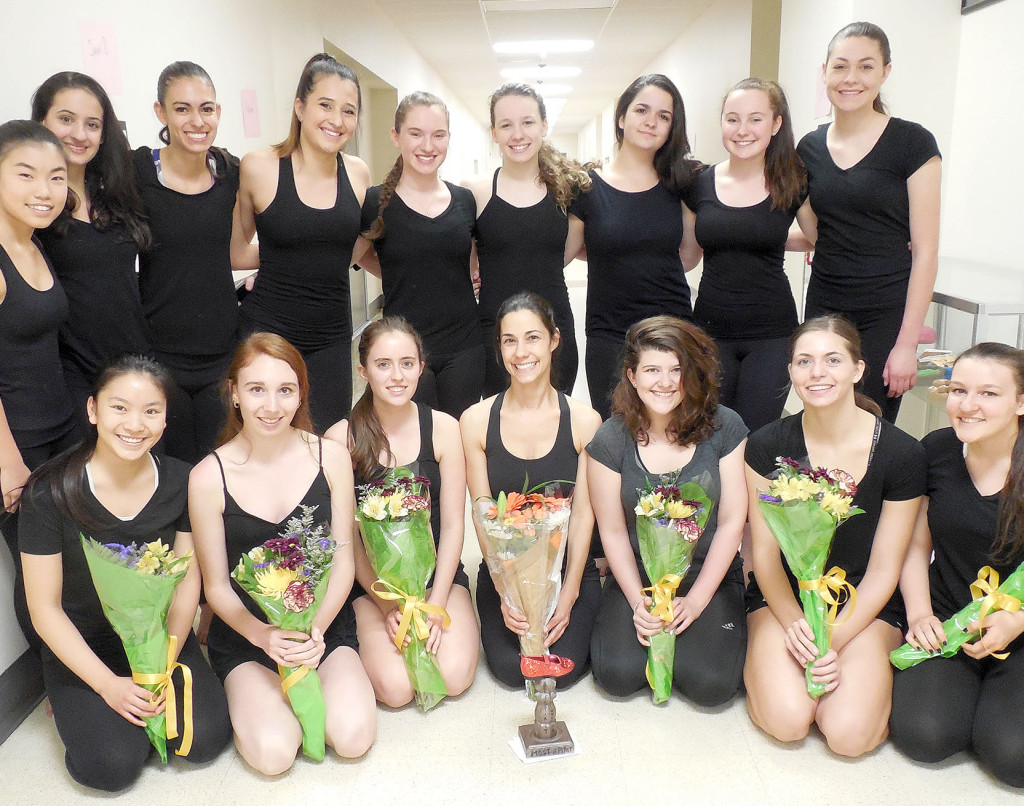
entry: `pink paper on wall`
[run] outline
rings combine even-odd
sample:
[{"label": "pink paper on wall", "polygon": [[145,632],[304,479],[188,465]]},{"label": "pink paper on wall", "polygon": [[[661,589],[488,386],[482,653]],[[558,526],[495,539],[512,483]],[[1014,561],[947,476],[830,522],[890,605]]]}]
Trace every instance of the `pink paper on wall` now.
[{"label": "pink paper on wall", "polygon": [[116,39],[112,25],[108,22],[90,21],[79,21],[79,29],[83,58],[84,72],[97,80],[110,95],[120,95],[123,91],[122,75]]},{"label": "pink paper on wall", "polygon": [[242,118],[243,122],[244,136],[247,138],[259,137],[261,133],[258,108],[257,95],[255,89],[242,89],[241,94]]},{"label": "pink paper on wall", "polygon": [[814,119],[824,118],[832,115],[832,105],[828,98],[820,66],[816,67],[815,72],[816,79],[815,84],[815,92]]}]

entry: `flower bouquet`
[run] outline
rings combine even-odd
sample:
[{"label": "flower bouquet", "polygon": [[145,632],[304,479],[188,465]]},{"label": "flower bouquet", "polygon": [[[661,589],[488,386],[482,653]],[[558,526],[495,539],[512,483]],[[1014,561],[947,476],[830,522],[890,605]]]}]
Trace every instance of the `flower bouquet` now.
[{"label": "flower bouquet", "polygon": [[394,640],[403,657],[418,707],[425,713],[447,697],[447,690],[434,656],[425,646],[431,632],[423,613],[440,615],[446,628],[451,620],[442,607],[425,603],[426,587],[435,569],[436,555],[430,522],[429,480],[412,474],[407,467],[391,469],[382,480],[360,486],[356,515],[368,559],[378,579],[372,586],[373,593],[381,599],[398,602],[402,615]]},{"label": "flower bouquet", "polygon": [[[302,515],[289,518],[283,533],[242,555],[231,575],[259,606],[274,627],[308,634],[326,593],[336,545],[322,523],[313,527],[313,515],[318,506],[301,506]],[[286,667],[278,665],[278,672],[282,679],[282,688],[302,729],[302,748],[305,755],[317,761],[325,757],[326,708],[317,671],[306,666]]]},{"label": "flower bouquet", "polygon": [[176,753],[184,757],[190,752],[192,741],[192,709],[191,672],[188,667],[177,662],[177,638],[169,635],[167,617],[177,588],[187,572],[192,552],[180,558],[159,540],[141,546],[112,543],[106,544],[80,536],[91,576],[105,616],[122,641],[132,672],[133,681],[156,694],[163,691],[165,695],[165,709],[163,713],[145,719],[147,735],[165,764],[167,760],[166,741],[178,737],[175,695],[171,674],[175,668],[181,668],[184,680],[182,739]]},{"label": "flower bouquet", "polygon": [[[662,476],[658,486],[653,486],[648,479],[643,490],[638,489],[639,499],[635,509],[637,534],[642,563],[652,585],[642,591],[652,597],[651,614],[661,618],[666,625],[674,620],[673,600],[677,589],[690,568],[696,543],[702,535],[714,504],[700,486],[693,481],[679,485],[678,478]],[[676,634],[664,630],[650,637],[646,674],[655,704],[669,699],[672,684]]]},{"label": "flower bouquet", "polygon": [[[856,591],[846,580],[843,569],[834,567],[823,575],[836,528],[849,517],[864,511],[851,505],[857,489],[852,476],[840,469],[804,468],[792,459],[779,457],[777,461],[779,469],[767,492],[759,492],[758,506],[767,525],[779,544],[791,571],[798,580],[799,596],[806,620],[814,634],[819,658],[828,651],[839,607],[849,601],[848,612],[856,604]],[[807,662],[805,673],[808,694],[815,699],[825,693],[825,684],[812,682],[812,662]]]},{"label": "flower bouquet", "polygon": [[481,536],[484,558],[497,588],[506,604],[523,613],[529,625],[526,634],[520,637],[521,654],[529,658],[545,655],[546,626],[556,608],[561,586],[561,568],[567,541],[567,525],[571,512],[571,497],[556,497],[533,492],[501,492],[495,500],[484,496],[474,502],[472,514]]},{"label": "flower bouquet", "polygon": [[[947,639],[940,649],[935,651],[914,647],[907,643],[890,653],[890,661],[898,669],[906,669],[932,657],[953,657],[964,644],[981,638],[982,630],[968,632],[968,626],[976,621],[980,626],[986,615],[993,610],[1019,611],[1024,597],[1024,562],[1000,584],[998,572],[987,565],[978,571],[978,579],[970,585],[970,589],[974,600],[941,624]],[[993,657],[1004,660],[1008,653],[992,653]]]}]

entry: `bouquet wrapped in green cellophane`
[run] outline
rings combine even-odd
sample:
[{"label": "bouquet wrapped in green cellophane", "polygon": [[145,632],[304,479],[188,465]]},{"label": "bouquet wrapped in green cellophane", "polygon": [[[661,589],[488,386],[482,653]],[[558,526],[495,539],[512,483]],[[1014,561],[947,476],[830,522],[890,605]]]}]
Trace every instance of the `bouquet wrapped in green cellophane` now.
[{"label": "bouquet wrapped in green cellophane", "polygon": [[[941,624],[947,639],[939,651],[933,651],[904,644],[890,654],[890,661],[898,669],[907,669],[933,657],[951,657],[959,651],[963,644],[977,640],[981,635],[980,630],[968,631],[969,625],[975,622],[982,622],[987,614],[993,610],[1004,610],[1012,612],[1019,610],[1024,599],[1024,562],[1000,584],[998,573],[988,565],[980,569],[977,580],[970,586],[974,600]],[[993,657],[1006,658],[1004,653],[993,653]]]},{"label": "bouquet wrapped in green cellophane", "polygon": [[394,642],[401,651],[418,706],[424,713],[438,704],[447,696],[447,690],[434,656],[426,647],[430,629],[423,614],[441,616],[444,627],[450,625],[450,618],[442,607],[425,603],[426,587],[435,569],[436,553],[430,522],[429,479],[414,476],[408,468],[400,467],[392,470],[381,480],[360,486],[356,515],[368,559],[378,579],[372,586],[373,594],[380,598],[399,602],[402,615]]},{"label": "bouquet wrapped in green cellophane", "polygon": [[[799,595],[806,621],[814,633],[817,657],[824,655],[831,646],[832,631],[840,605],[848,602],[848,612],[855,606],[856,591],[845,579],[845,572],[837,567],[824,571],[836,529],[846,519],[864,511],[851,505],[857,487],[851,476],[841,469],[804,468],[792,459],[779,457],[779,472],[767,492],[759,492],[759,509],[768,527],[776,539],[791,571],[798,581]],[[808,694],[815,699],[825,693],[825,685],[812,680],[812,662],[807,662],[805,673]],[[844,589],[848,598],[841,598]]]},{"label": "bouquet wrapped in green cellophane", "polygon": [[[657,487],[648,481],[644,489],[638,489],[639,499],[635,508],[637,534],[641,559],[652,586],[643,590],[652,597],[651,613],[668,625],[674,620],[673,602],[676,590],[690,569],[695,546],[703,533],[714,504],[697,482],[678,483],[678,478],[662,476]],[[655,704],[665,702],[671,694],[676,635],[663,629],[650,638],[646,674]]]}]

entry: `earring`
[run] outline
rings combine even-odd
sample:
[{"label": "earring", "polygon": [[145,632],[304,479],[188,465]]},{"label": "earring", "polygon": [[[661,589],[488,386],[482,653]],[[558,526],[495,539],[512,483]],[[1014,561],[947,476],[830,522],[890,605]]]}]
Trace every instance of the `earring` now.
[{"label": "earring", "polygon": [[235,409],[239,408],[239,403],[238,399],[233,399],[233,405]]}]

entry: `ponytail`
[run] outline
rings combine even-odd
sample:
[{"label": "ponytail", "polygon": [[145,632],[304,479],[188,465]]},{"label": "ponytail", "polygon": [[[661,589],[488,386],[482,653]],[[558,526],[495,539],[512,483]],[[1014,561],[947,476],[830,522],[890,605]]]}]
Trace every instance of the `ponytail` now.
[{"label": "ponytail", "polygon": [[401,154],[396,161],[387,175],[381,187],[377,218],[366,232],[361,235],[371,241],[377,240],[383,233],[385,226],[383,218],[383,213],[388,206],[403,172],[404,163]]}]

